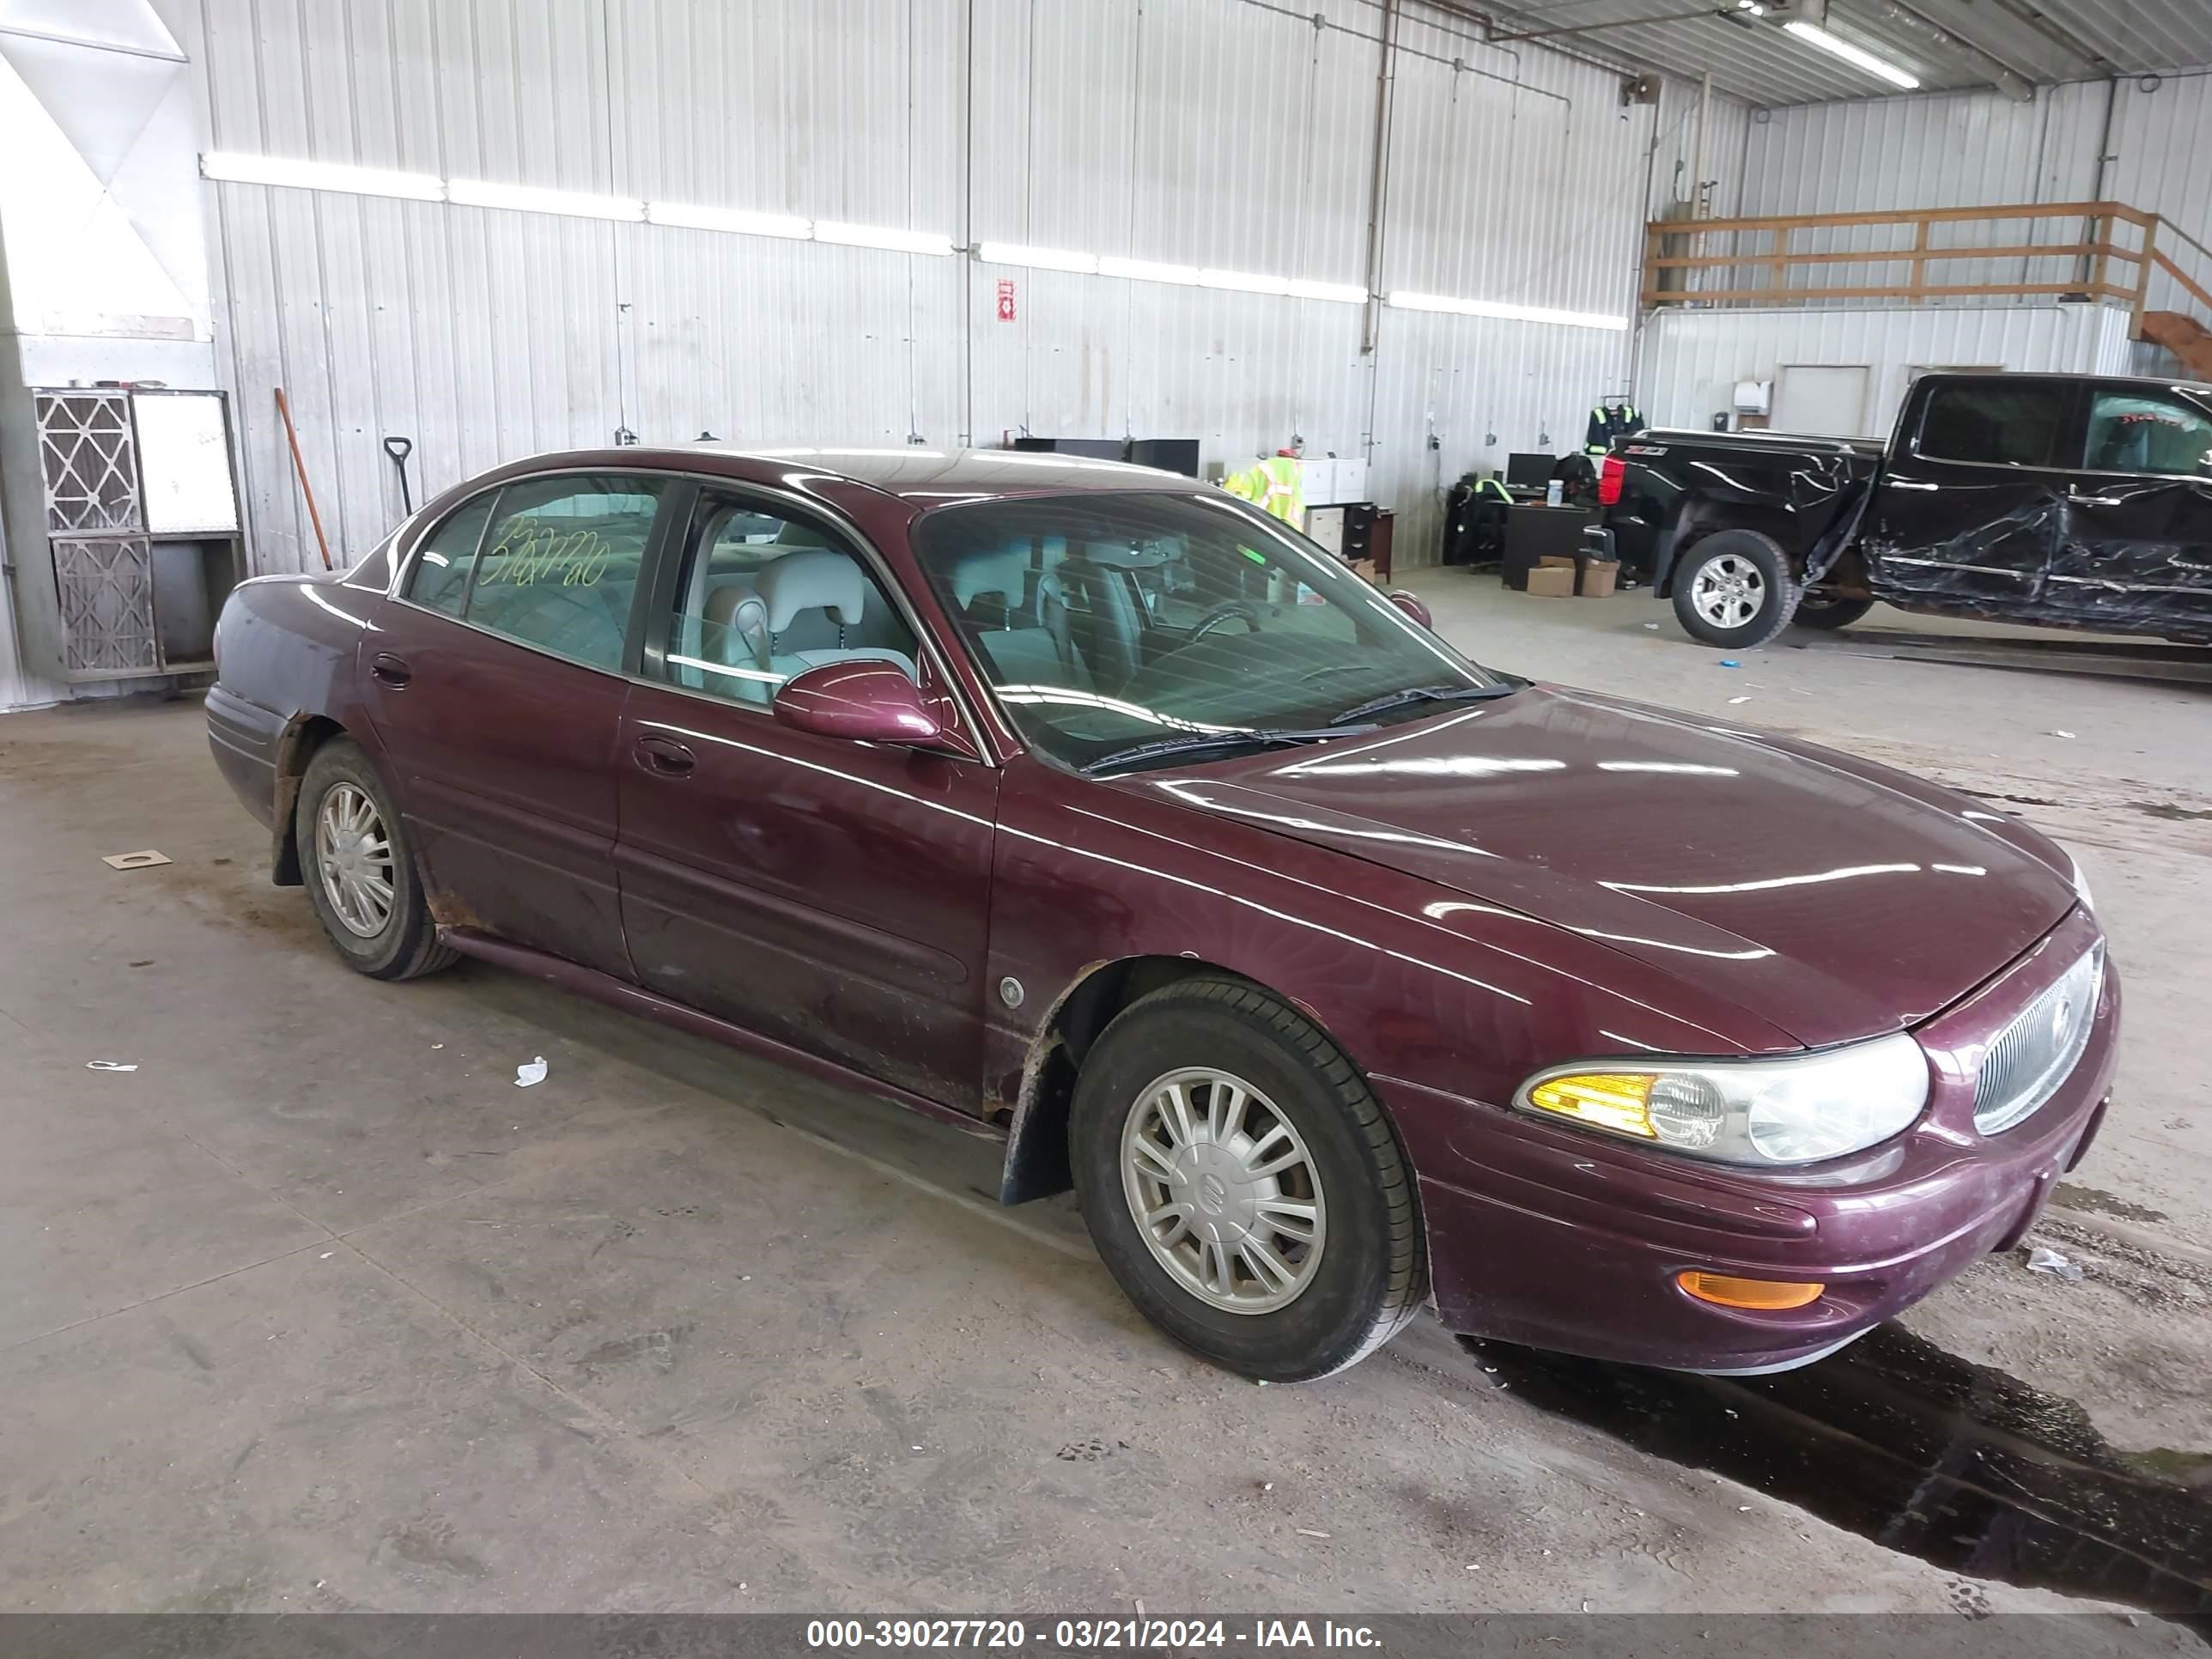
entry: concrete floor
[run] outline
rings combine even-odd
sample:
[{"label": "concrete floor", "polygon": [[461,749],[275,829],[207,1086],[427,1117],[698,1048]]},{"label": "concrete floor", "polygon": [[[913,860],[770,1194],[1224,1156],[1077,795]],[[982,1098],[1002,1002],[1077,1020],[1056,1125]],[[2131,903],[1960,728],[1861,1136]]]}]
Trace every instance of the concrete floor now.
[{"label": "concrete floor", "polygon": [[[0,720],[0,1609],[677,1609],[991,1611],[1150,1609],[1948,1610],[2061,1606],[2048,1595],[1964,1583],[1743,1486],[1653,1458],[1521,1401],[1426,1320],[1372,1361],[1322,1385],[1260,1389],[1194,1363],[1154,1335],[1114,1290],[1066,1201],[1000,1211],[992,1151],[960,1134],[474,965],[412,986],[381,987],[349,974],[319,938],[303,896],[265,883],[265,840],[215,775],[195,702],[54,710]],[[1779,644],[1725,670],[1648,599],[1533,600],[1455,572],[1416,576],[1445,633],[1501,666],[1817,737],[2004,798],[2076,850],[2094,879],[2129,989],[2130,1030],[2112,1121],[2045,1232],[2090,1269],[2070,1285],[1992,1258],[1910,1316],[1909,1325],[1954,1351],[2080,1400],[2118,1446],[2207,1449],[2212,1135],[2203,991],[2212,961],[2212,691],[1935,667]],[[173,864],[118,874],[99,855],[151,845]],[[513,1068],[542,1054],[550,1079],[518,1091]]]}]

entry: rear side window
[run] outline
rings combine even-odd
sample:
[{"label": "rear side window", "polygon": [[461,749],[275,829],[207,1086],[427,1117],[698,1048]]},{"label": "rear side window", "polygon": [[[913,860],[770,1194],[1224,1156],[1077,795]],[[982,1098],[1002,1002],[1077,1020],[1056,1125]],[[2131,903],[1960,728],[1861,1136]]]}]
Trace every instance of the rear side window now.
[{"label": "rear side window", "polygon": [[1946,382],[1935,386],[1922,417],[1916,453],[1926,458],[1981,465],[2041,467],[2052,465],[2066,407],[2067,387],[2045,383]]},{"label": "rear side window", "polygon": [[447,517],[418,548],[405,592],[411,600],[449,616],[459,617],[465,601],[468,582],[497,491],[492,491],[469,501]]},{"label": "rear side window", "polygon": [[463,617],[472,624],[591,666],[619,670],[639,574],[665,481],[630,476],[572,475],[513,483],[501,491],[476,568]]},{"label": "rear side window", "polygon": [[2087,425],[2085,465],[2095,471],[2160,475],[2206,477],[2212,457],[2212,417],[2195,406],[2165,395],[2117,389],[2102,390],[2094,394]]}]

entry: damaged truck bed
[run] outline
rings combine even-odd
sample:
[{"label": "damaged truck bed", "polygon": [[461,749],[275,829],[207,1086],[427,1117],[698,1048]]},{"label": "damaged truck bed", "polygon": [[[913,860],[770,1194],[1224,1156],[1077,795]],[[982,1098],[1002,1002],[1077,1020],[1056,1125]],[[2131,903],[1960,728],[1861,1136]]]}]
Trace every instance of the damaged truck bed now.
[{"label": "damaged truck bed", "polygon": [[1763,433],[1642,432],[1619,444],[1601,471],[1602,534],[1618,556],[1644,572],[1693,638],[1740,650],[1765,641],[1790,623],[1840,629],[1879,601],[1916,611],[2212,643],[2212,386],[2159,380],[2063,375],[1927,374],[1913,384],[1888,444]]}]

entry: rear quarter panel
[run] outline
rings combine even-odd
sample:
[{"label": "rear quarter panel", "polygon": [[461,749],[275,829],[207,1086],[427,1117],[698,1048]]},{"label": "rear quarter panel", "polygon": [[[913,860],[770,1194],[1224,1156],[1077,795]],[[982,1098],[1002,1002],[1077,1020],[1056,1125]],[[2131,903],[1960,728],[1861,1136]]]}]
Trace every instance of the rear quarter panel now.
[{"label": "rear quarter panel", "polygon": [[219,617],[216,633],[217,678],[206,700],[210,747],[219,769],[250,811],[281,839],[288,821],[304,734],[316,720],[334,721],[374,752],[377,745],[358,699],[355,674],[360,647],[384,601],[390,568],[381,549],[349,573],[309,576],[276,575],[251,579],[232,591]]},{"label": "rear quarter panel", "polygon": [[1794,558],[1801,561],[1880,464],[1874,452],[1810,437],[1801,447],[1783,435],[1756,439],[1660,431],[1640,434],[1619,450],[1626,465],[1621,499],[1604,518],[1622,555],[1652,573],[1657,590],[1663,594],[1677,555],[1698,537],[1723,529],[1752,529],[1771,536]]}]

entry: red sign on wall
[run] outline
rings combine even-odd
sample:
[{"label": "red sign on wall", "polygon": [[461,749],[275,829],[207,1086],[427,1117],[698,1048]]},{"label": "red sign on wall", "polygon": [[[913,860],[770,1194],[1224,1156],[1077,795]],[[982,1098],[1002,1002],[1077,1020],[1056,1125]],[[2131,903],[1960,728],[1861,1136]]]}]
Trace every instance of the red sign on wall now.
[{"label": "red sign on wall", "polygon": [[1001,277],[996,283],[996,317],[1000,322],[1011,323],[1017,320],[1016,290],[1014,279]]}]

